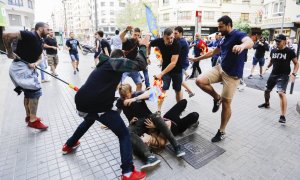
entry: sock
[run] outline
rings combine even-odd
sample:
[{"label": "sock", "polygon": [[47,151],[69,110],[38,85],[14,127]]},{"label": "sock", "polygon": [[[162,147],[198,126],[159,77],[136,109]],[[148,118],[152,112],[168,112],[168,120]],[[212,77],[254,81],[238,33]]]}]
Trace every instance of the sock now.
[{"label": "sock", "polygon": [[130,177],[132,173],[133,172],[130,172],[123,174],[123,176]]}]

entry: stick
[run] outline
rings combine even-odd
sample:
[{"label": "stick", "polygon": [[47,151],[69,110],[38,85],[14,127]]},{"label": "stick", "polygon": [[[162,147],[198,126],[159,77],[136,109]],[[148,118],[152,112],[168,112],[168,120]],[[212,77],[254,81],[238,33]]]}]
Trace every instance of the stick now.
[{"label": "stick", "polygon": [[[35,68],[47,74],[60,81],[66,84],[72,89],[75,91],[78,91],[79,88],[70,83],[69,83],[54,75],[53,75],[50,73],[46,71],[41,69],[38,67]],[[30,64],[29,63],[23,60],[18,57],[18,60],[26,64]],[[7,54],[7,53],[3,51],[0,50],[0,53],[8,55]]]}]

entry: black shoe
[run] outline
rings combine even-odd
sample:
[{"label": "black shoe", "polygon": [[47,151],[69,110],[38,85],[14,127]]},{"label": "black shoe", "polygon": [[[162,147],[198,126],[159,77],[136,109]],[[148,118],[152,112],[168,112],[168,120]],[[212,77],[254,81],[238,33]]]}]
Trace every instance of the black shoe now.
[{"label": "black shoe", "polygon": [[285,116],[281,115],[279,121],[281,123],[286,123],[286,119]]},{"label": "black shoe", "polygon": [[188,128],[197,128],[199,125],[199,121],[198,120],[193,124]]},{"label": "black shoe", "polygon": [[181,157],[185,155],[186,153],[182,150],[180,145],[179,145],[175,148],[175,152],[177,157]]},{"label": "black shoe", "polygon": [[224,139],[225,137],[225,133],[220,131],[219,129],[217,133],[211,140],[213,142],[218,142]]},{"label": "black shoe", "polygon": [[260,80],[264,79],[262,75],[258,75],[260,76]]},{"label": "black shoe", "polygon": [[218,111],[221,104],[221,98],[217,100],[214,100],[214,105],[212,111],[214,113]]},{"label": "black shoe", "polygon": [[141,170],[144,171],[148,169],[152,168],[160,164],[161,161],[156,157],[153,155],[151,157],[150,155],[147,159],[147,161],[145,165],[141,166]]},{"label": "black shoe", "polygon": [[79,72],[79,70],[80,69],[76,68],[77,72]]},{"label": "black shoe", "polygon": [[253,75],[249,75],[248,78],[249,79],[253,79]]},{"label": "black shoe", "polygon": [[266,103],[265,103],[258,105],[258,108],[270,108],[270,104]]}]

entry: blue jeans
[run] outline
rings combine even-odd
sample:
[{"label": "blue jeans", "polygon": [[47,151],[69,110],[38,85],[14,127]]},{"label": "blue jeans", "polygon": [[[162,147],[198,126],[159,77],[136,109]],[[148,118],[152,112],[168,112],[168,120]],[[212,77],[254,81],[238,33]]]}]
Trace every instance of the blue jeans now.
[{"label": "blue jeans", "polygon": [[45,59],[42,58],[42,59],[39,65],[41,70],[40,70],[41,76],[41,80],[45,80],[45,74],[42,70],[45,70],[47,67]]},{"label": "blue jeans", "polygon": [[148,70],[148,67],[143,71],[145,82],[146,88],[151,86],[150,85]]},{"label": "blue jeans", "polygon": [[121,160],[122,166],[121,164],[122,174],[126,173],[131,172],[133,171],[132,152],[132,146],[131,144],[129,132],[120,115],[117,111],[110,110],[99,116],[97,113],[88,113],[84,120],[78,127],[72,136],[68,139],[69,140],[65,143],[70,147],[74,146],[76,143],[87,131],[94,123],[96,120],[100,122],[109,128],[119,139],[120,148]]}]

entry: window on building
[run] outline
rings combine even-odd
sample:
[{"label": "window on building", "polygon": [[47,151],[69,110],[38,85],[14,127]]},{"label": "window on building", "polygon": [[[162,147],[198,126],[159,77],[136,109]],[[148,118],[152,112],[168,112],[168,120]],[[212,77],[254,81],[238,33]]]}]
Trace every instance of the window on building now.
[{"label": "window on building", "polygon": [[110,12],[110,15],[114,15],[114,11],[112,9]]},{"label": "window on building", "polygon": [[113,32],[117,29],[115,27],[110,27],[111,32]]},{"label": "window on building", "polygon": [[27,16],[25,16],[25,26],[27,27],[31,27],[32,22],[31,22],[29,17]]},{"label": "window on building", "polygon": [[105,6],[105,2],[101,2],[101,6]]},{"label": "window on building", "polygon": [[178,20],[191,20],[192,18],[192,12],[190,11],[180,11],[182,12],[178,11]]},{"label": "window on building", "polygon": [[125,3],[123,2],[119,2],[119,6],[121,7],[125,7]]},{"label": "window on building", "polygon": [[169,13],[164,13],[163,16],[163,21],[169,21]]},{"label": "window on building", "polygon": [[11,5],[19,6],[23,6],[23,0],[8,0],[8,4]]},{"label": "window on building", "polygon": [[10,14],[9,15],[9,24],[12,26],[22,26],[21,17],[20,15]]},{"label": "window on building", "polygon": [[273,5],[273,15],[279,15],[283,14],[284,8],[284,2],[282,1],[278,2],[274,2]]},{"label": "window on building", "polygon": [[243,21],[247,21],[248,23],[249,19],[249,13],[241,13],[241,15],[240,19]]},{"label": "window on building", "polygon": [[169,0],[163,0],[163,5],[166,6],[164,5],[169,5]]},{"label": "window on building", "polygon": [[101,15],[106,15],[106,11],[101,11]]},{"label": "window on building", "polygon": [[242,0],[242,3],[246,3],[248,4],[252,1],[250,0]]},{"label": "window on building", "polygon": [[231,15],[231,13],[229,12],[222,12],[222,16],[225,16],[226,15],[230,17]]},{"label": "window on building", "polygon": [[33,4],[32,0],[28,0],[28,8],[33,9]]},{"label": "window on building", "polygon": [[110,6],[114,6],[114,2],[110,2]]},{"label": "window on building", "polygon": [[203,14],[203,20],[211,21],[214,20],[214,11],[204,11]]},{"label": "window on building", "polygon": [[115,23],[115,20],[114,19],[110,19],[110,23]]},{"label": "window on building", "polygon": [[109,27],[103,27],[103,31],[106,32],[110,31],[109,30]]},{"label": "window on building", "polygon": [[104,19],[101,19],[101,23],[106,23],[106,19],[102,18]]},{"label": "window on building", "polygon": [[231,0],[223,0],[223,3],[231,3],[233,1]]}]

